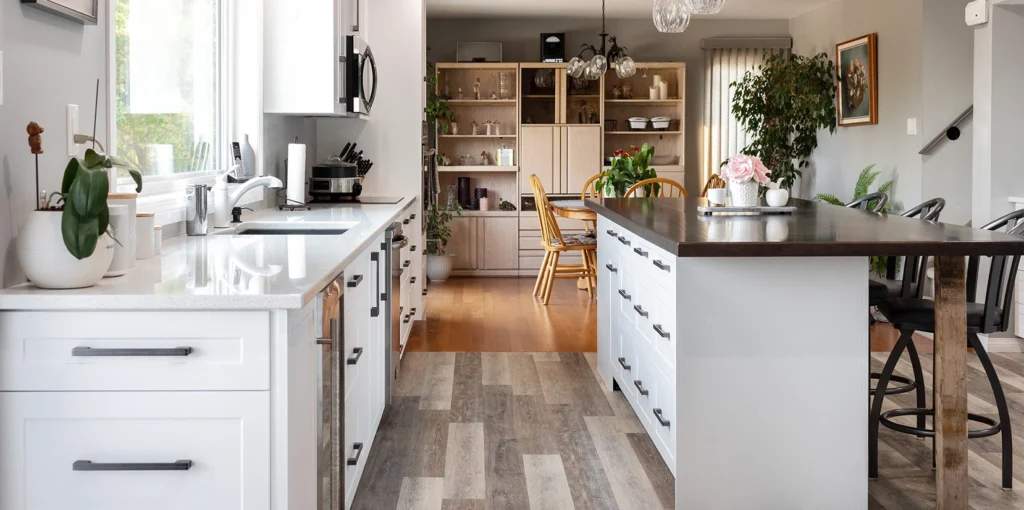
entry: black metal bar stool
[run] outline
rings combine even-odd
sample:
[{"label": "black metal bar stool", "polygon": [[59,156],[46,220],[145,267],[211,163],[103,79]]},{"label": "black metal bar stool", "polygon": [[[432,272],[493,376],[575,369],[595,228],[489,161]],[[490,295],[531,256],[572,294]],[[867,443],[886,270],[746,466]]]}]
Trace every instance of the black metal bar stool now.
[{"label": "black metal bar stool", "polygon": [[[986,428],[969,431],[968,438],[979,438],[1002,434],[1002,485],[1004,489],[1012,489],[1012,467],[1013,455],[1011,425],[1006,399],[996,371],[978,335],[1007,331],[1009,324],[1009,315],[1012,304],[1014,285],[1020,257],[993,256],[983,303],[975,302],[980,258],[974,255],[968,261],[966,299],[967,345],[974,349],[990,383],[999,416],[998,421],[988,417],[968,413],[968,421],[984,424]],[[872,406],[869,425],[869,478],[878,478],[878,428],[880,424],[897,431],[921,437],[935,437],[935,431],[921,425],[914,427],[898,423],[892,419],[903,416],[917,416],[920,422],[925,416],[934,416],[934,410],[918,403],[918,407],[892,410],[882,414],[882,407],[888,385],[903,350],[913,345],[912,338],[915,331],[935,332],[935,305],[932,299],[892,297],[880,301],[879,310],[900,332],[900,336],[881,373]],[[1002,229],[1012,221],[1024,218],[1023,210],[1008,214],[986,225],[981,229],[993,231]],[[1024,237],[1024,223],[1018,223],[1009,234]],[[923,380],[915,373],[919,381]]]}]

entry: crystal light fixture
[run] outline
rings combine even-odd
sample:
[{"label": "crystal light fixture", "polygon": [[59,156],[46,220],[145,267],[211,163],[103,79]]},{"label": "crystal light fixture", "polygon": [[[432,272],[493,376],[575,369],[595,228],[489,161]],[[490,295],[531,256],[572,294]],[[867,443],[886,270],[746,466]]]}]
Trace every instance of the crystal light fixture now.
[{"label": "crystal light fixture", "polygon": [[692,14],[703,15],[710,15],[719,13],[723,8],[726,0],[684,0]]},{"label": "crystal light fixture", "polygon": [[[600,50],[591,44],[584,44],[578,56],[572,58],[568,63],[566,69],[567,74],[574,78],[583,78],[590,81],[596,81],[607,71],[610,62],[615,64],[616,74],[621,78],[627,78],[634,75],[636,71],[634,61],[627,55],[625,47],[618,46],[614,36],[610,36],[611,47],[606,51],[606,40],[610,38],[606,31],[605,0],[602,0],[602,31],[599,35],[602,40]],[[594,54],[589,61],[583,59],[584,55],[588,51]]]},{"label": "crystal light fixture", "polygon": [[684,32],[690,21],[691,13],[687,4],[688,0],[655,0],[653,10],[653,18],[655,26],[659,32],[668,33],[679,33]]}]

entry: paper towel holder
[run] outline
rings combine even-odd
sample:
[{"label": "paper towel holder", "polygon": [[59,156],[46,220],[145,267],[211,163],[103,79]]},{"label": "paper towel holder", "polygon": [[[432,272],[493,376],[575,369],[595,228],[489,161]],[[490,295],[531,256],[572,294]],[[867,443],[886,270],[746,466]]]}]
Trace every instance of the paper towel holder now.
[{"label": "paper towel holder", "polygon": [[[285,203],[283,204],[279,204],[278,208],[282,211],[286,209],[292,211],[304,209],[307,210],[312,210],[309,204],[305,202],[288,198],[286,193],[283,197],[281,193],[282,190],[278,190],[277,195],[279,199],[284,197]],[[288,158],[285,158],[285,167],[287,173],[288,165]],[[303,195],[305,192],[305,178],[303,178]],[[296,136],[293,143],[297,144],[300,139]],[[286,174],[286,182],[291,182],[287,178]],[[305,166],[303,161],[303,167]]]}]

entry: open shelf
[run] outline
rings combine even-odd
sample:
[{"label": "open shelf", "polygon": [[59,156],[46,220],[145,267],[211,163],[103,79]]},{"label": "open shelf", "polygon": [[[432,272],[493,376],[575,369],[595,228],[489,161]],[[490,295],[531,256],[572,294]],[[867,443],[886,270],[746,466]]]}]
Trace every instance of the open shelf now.
[{"label": "open shelf", "polygon": [[570,99],[574,98],[585,99],[599,99],[601,94],[573,94],[569,93],[566,97]]},{"label": "open shelf", "polygon": [[473,172],[478,173],[513,173],[518,172],[519,168],[518,166],[506,166],[488,165],[484,166],[478,165],[458,165],[456,166],[438,166],[438,172],[454,172],[469,173]]},{"label": "open shelf", "polygon": [[553,99],[556,97],[555,94],[527,94],[522,96],[525,99]]},{"label": "open shelf", "polygon": [[658,105],[678,105],[684,101],[681,99],[653,100],[647,99],[609,99],[604,102],[613,105]]},{"label": "open shelf", "polygon": [[463,209],[461,216],[472,217],[516,217],[520,214],[518,210],[510,211],[492,210],[484,211]]},{"label": "open shelf", "polygon": [[478,100],[468,99],[451,99],[444,102],[451,106],[514,106],[517,104],[517,100],[513,99],[482,99]]},{"label": "open shelf", "polygon": [[636,135],[640,136],[661,135],[677,135],[682,134],[682,131],[668,131],[646,130],[639,130],[635,131],[606,131],[605,134],[608,135]]},{"label": "open shelf", "polygon": [[490,138],[517,138],[517,135],[513,134],[507,135],[456,135],[445,134],[447,135],[439,135],[439,138],[460,138],[464,139],[475,138],[479,139]]}]

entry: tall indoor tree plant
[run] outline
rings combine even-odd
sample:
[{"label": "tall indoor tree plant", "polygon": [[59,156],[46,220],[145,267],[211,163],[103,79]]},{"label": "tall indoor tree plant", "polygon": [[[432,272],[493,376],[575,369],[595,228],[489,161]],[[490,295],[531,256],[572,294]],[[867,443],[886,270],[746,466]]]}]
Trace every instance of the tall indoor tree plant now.
[{"label": "tall indoor tree plant", "polygon": [[809,163],[808,159],[818,145],[817,132],[825,128],[834,134],[836,127],[835,93],[837,72],[834,64],[824,52],[808,57],[786,53],[770,55],[755,71],[747,71],[742,80],[730,84],[735,89],[732,105],[732,113],[745,130],[752,135],[753,141],[741,152],[748,155],[759,157],[772,172],[772,176],[783,188],[790,189]]}]

